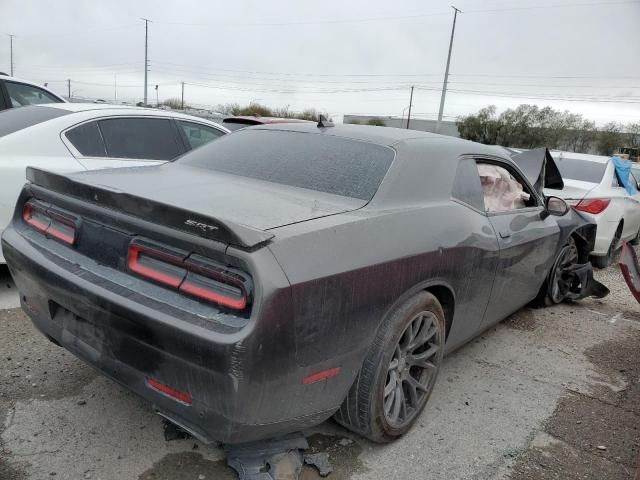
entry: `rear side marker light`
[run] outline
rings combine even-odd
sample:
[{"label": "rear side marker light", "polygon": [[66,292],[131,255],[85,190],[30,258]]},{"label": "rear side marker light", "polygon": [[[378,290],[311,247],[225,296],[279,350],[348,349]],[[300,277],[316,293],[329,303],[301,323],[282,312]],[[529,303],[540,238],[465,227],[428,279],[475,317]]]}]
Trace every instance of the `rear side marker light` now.
[{"label": "rear side marker light", "polygon": [[74,245],[76,240],[77,228],[77,220],[70,216],[61,213],[29,200],[23,207],[23,220],[29,225],[51,237],[61,241],[69,245]]},{"label": "rear side marker light", "polygon": [[192,405],[193,401],[192,397],[188,393],[184,392],[174,389],[151,378],[147,378],[146,381],[147,385],[152,389],[157,391],[183,404],[188,406]]},{"label": "rear side marker light", "polygon": [[594,199],[584,199],[578,202],[574,207],[576,210],[591,214],[599,214],[607,208],[610,203],[611,199],[607,198],[596,198]]},{"label": "rear side marker light", "polygon": [[308,376],[303,379],[303,384],[307,385],[315,383],[337,376],[341,370],[339,366],[334,368],[328,369]]},{"label": "rear side marker light", "polygon": [[191,296],[238,311],[244,310],[248,306],[250,289],[248,279],[238,273],[231,271],[222,265],[216,264],[210,261],[193,256],[186,258],[186,252],[177,252],[150,244],[144,241],[136,240],[129,247],[127,264],[130,271],[161,284],[178,290]]}]

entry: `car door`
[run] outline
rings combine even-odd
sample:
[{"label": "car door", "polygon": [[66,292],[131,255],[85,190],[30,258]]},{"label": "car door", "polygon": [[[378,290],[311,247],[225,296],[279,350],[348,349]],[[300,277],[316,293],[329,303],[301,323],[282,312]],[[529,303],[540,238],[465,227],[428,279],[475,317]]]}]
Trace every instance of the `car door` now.
[{"label": "car door", "polygon": [[516,168],[506,162],[496,159],[485,159],[481,158],[477,160],[485,197],[485,206],[488,218],[496,234],[499,245],[499,257],[498,266],[485,318],[485,324],[494,323],[503,319],[535,298],[555,258],[560,231],[555,217],[544,215],[543,201]]},{"label": "car door", "polygon": [[73,127],[62,133],[63,139],[74,155],[89,170],[109,168],[157,165],[172,160],[182,154],[187,150],[172,119],[168,118],[143,116],[119,116],[93,120]]}]

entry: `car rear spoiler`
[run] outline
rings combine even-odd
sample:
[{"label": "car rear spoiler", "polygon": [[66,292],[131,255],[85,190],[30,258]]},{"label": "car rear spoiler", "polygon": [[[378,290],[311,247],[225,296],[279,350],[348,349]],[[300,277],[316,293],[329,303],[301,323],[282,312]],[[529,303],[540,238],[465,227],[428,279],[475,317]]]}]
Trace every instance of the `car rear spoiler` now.
[{"label": "car rear spoiler", "polygon": [[81,200],[90,203],[114,210],[158,224],[205,238],[222,242],[246,249],[253,249],[272,239],[274,234],[219,218],[213,218],[163,203],[129,194],[106,186],[99,186],[81,182],[67,176],[32,167],[27,167],[26,176],[28,181],[33,185]]}]

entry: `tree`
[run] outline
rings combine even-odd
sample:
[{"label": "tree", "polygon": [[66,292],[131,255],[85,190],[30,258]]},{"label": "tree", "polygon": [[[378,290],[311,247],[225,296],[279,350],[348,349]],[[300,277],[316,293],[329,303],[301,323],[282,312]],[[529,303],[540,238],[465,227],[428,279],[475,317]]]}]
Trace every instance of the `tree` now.
[{"label": "tree", "polygon": [[573,114],[567,111],[557,111],[550,107],[541,108],[535,105],[522,104],[513,109],[508,109],[496,116],[496,106],[490,106],[482,109],[475,114],[459,118],[456,123],[461,137],[467,139],[487,144],[497,144],[507,147],[533,148],[542,147],[571,150],[581,152],[588,152],[596,136],[595,126],[594,122],[586,120],[579,114]]},{"label": "tree", "polygon": [[492,105],[479,110],[478,114],[459,117],[456,124],[461,137],[462,138],[486,144],[497,144],[498,136],[500,129],[500,125],[496,115],[496,107]]},{"label": "tree", "polygon": [[596,145],[598,152],[602,155],[612,155],[616,150],[620,146],[624,143],[624,137],[622,133],[623,127],[620,123],[614,122],[609,122],[600,130],[597,136],[597,145]]},{"label": "tree", "polygon": [[368,119],[366,123],[367,125],[374,126],[386,126],[386,124],[384,120],[382,118],[378,117],[373,117],[369,119]]},{"label": "tree", "polygon": [[580,133],[580,137],[575,151],[583,153],[589,152],[593,143],[596,139],[598,133],[596,129],[596,125],[594,121],[584,120],[581,127]]},{"label": "tree", "polygon": [[628,146],[636,148],[640,148],[640,122],[636,123],[632,123],[628,124],[626,128],[628,140]]}]

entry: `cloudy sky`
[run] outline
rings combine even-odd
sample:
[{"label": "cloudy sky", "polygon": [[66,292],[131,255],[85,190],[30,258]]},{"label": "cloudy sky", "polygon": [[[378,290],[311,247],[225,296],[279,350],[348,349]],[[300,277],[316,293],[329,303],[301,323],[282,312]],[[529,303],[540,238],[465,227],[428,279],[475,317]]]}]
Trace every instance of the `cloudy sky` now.
[{"label": "cloudy sky", "polygon": [[[298,110],[313,106],[339,118],[344,113],[353,113],[400,116],[409,103],[410,85],[416,85],[413,110],[416,117],[434,118],[437,114],[453,15],[451,0],[330,0],[312,1],[288,0],[182,1],[156,0],[54,1],[0,0],[0,71],[10,71],[8,34],[14,34],[14,75],[47,84],[52,90],[67,95],[66,78],[70,78],[72,95],[122,101],[140,101],[143,95],[144,49],[144,17],[149,18],[149,102],[155,102],[155,84],[160,100],[180,96],[180,82],[185,81],[185,102],[200,105],[253,101]],[[640,0],[454,0],[463,13],[458,16],[445,114],[449,120],[493,103],[501,110],[523,103],[535,103],[582,114],[601,123],[613,120],[625,123],[640,120]]]}]

